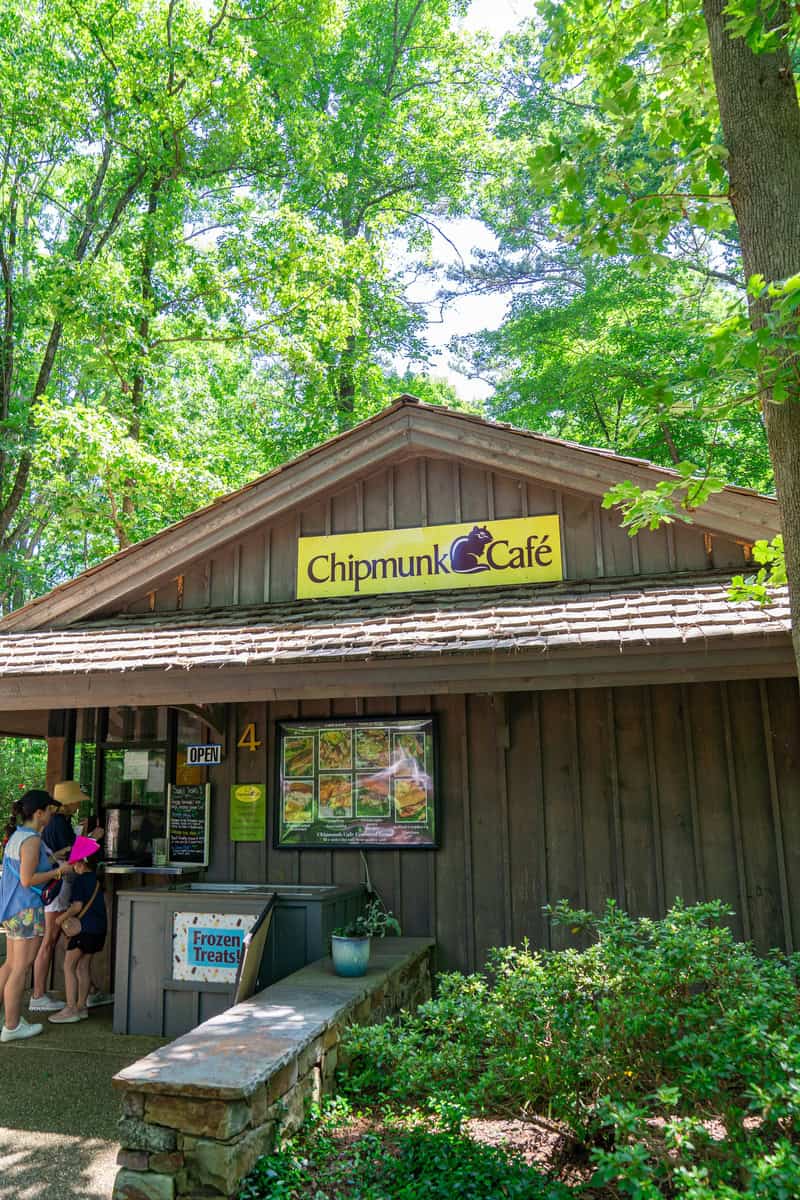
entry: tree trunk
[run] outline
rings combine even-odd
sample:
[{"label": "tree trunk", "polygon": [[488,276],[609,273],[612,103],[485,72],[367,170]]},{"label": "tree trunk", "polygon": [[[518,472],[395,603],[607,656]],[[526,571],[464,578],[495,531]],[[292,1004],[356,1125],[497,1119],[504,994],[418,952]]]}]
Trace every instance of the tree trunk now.
[{"label": "tree trunk", "polygon": [[[157,210],[162,181],[157,178],[153,183],[149,193],[142,254],[141,285],[142,314],[137,325],[138,357],[131,390],[131,418],[128,431],[131,438],[138,442],[141,436],[141,419],[144,401],[145,379],[145,363],[149,353],[150,325],[154,298],[153,275],[155,260],[156,239],[153,224]],[[135,515],[134,500],[136,480],[130,477],[124,481],[122,504],[122,522],[115,511],[112,515],[119,549],[124,549],[131,544],[128,531]]]},{"label": "tree trunk", "polygon": [[336,408],[338,427],[340,431],[348,429],[354,421],[356,394],[355,364],[356,341],[354,336],[348,335],[338,362],[332,373],[332,384]]},{"label": "tree trunk", "polygon": [[[742,38],[730,38],[726,30],[725,0],[704,0],[704,16],[708,31],[712,65],[728,159],[731,201],[738,224],[746,279],[760,274],[768,281],[778,281],[800,272],[800,112],[789,53],[783,48],[776,53],[755,55]],[[767,390],[763,402],[768,445],[774,470],[784,541],[789,584],[794,651],[800,675],[800,387],[795,389],[784,404],[775,404]],[[751,326],[756,329],[764,322],[764,302],[750,301]],[[772,17],[776,25],[788,22],[788,13],[782,5]]]}]

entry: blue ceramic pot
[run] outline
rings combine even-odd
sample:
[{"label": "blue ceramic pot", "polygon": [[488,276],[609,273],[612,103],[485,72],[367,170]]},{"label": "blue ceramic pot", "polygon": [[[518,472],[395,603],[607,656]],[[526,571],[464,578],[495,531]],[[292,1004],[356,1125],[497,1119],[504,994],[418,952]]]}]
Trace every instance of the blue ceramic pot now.
[{"label": "blue ceramic pot", "polygon": [[352,938],[333,935],[331,939],[333,964],[335,973],[341,976],[352,977],[363,976],[366,972],[370,954],[370,937]]}]

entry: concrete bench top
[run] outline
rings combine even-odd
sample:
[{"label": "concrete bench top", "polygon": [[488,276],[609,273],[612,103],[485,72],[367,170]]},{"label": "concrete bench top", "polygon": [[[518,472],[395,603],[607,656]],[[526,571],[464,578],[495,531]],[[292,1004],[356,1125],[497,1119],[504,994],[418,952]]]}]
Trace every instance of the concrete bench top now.
[{"label": "concrete bench top", "polygon": [[115,1088],[144,1093],[168,1093],[217,1099],[247,1098],[347,1011],[382,987],[389,975],[415,962],[435,944],[430,938],[392,938],[374,940],[367,975],[356,979],[335,976],[330,958],[318,960],[213,1018],[121,1071],[113,1080]]}]

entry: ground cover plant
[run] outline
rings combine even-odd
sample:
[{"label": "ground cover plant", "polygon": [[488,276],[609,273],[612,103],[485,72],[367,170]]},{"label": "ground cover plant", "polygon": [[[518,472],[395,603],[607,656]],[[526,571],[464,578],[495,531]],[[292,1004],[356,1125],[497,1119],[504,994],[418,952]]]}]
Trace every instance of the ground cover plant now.
[{"label": "ground cover plant", "polygon": [[451,1200],[459,1196],[475,1200],[568,1200],[570,1192],[526,1164],[519,1155],[475,1141],[441,1120],[432,1128],[429,1114],[394,1115],[388,1110],[366,1117],[356,1112],[342,1097],[318,1110],[313,1110],[302,1132],[273,1155],[262,1158],[243,1184],[239,1200],[419,1200]]},{"label": "ground cover plant", "polygon": [[555,952],[508,947],[492,953],[489,976],[452,974],[440,977],[437,996],[417,1012],[375,1027],[350,1029],[343,1050],[349,1064],[340,1082],[349,1097],[398,1110],[415,1107],[446,1115],[451,1127],[476,1114],[502,1114],[552,1122],[568,1132],[572,1157],[591,1166],[585,1186],[591,1193],[648,1200],[677,1197],[683,1200],[785,1200],[800,1195],[800,1033],[798,1029],[798,960],[774,954],[765,959],[734,939],[725,922],[729,912],[719,901],[686,907],[678,903],[663,920],[632,919],[610,902],[601,917],[560,905],[551,915],[576,933],[595,936],[589,947]]}]

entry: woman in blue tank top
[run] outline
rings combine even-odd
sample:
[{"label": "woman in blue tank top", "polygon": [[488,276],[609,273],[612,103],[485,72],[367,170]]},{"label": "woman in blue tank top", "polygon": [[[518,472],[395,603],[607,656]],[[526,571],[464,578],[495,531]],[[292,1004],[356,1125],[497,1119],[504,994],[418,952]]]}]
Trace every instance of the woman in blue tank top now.
[{"label": "woman in blue tank top", "polygon": [[50,857],[42,843],[40,834],[50,818],[52,799],[47,791],[37,789],[26,792],[14,805],[12,818],[7,826],[0,881],[0,927],[6,935],[7,960],[0,968],[0,997],[5,1007],[5,1022],[0,1033],[0,1042],[32,1037],[42,1031],[42,1025],[29,1025],[20,1015],[22,997],[27,973],[37,954],[44,929],[44,911],[41,889],[44,884],[71,871],[66,865],[51,868]]}]

